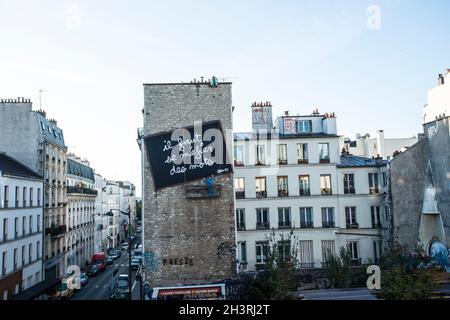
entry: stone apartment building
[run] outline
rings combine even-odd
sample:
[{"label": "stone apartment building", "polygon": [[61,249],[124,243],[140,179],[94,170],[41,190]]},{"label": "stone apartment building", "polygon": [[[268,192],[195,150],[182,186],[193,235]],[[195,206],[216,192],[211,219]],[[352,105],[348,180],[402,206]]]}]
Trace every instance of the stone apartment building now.
[{"label": "stone apartment building", "polygon": [[[189,83],[162,83],[144,84],[144,123],[140,145],[143,159],[143,203],[144,241],[146,276],[152,282],[152,286],[163,286],[181,284],[208,283],[229,278],[236,273],[235,260],[235,234],[233,181],[232,166],[227,159],[231,159],[232,139],[232,108],[231,83],[219,82],[214,78],[209,81],[196,81]],[[212,148],[218,153],[213,155]]]},{"label": "stone apartment building", "polygon": [[68,208],[66,224],[68,228],[67,239],[67,246],[68,250],[67,257],[67,264],[82,267],[89,263],[95,249],[94,244],[95,223],[94,219],[95,211],[95,205],[97,194],[97,190],[95,190],[95,184],[94,173],[87,160],[83,160],[73,154],[69,154],[67,166],[67,188]]},{"label": "stone apartment building", "polygon": [[67,192],[66,184],[67,150],[62,129],[57,126],[57,122],[46,117],[45,111],[39,110],[32,110],[32,102],[28,99],[19,98],[15,99],[0,99],[0,147],[0,151],[5,151],[11,156],[42,176],[45,184],[43,192],[44,202],[44,222],[43,229],[45,233],[43,254],[46,272],[46,279],[58,278],[66,274],[66,265],[65,258],[67,250],[65,235],[67,231],[66,220]]},{"label": "stone apartment building", "polygon": [[281,241],[280,234],[286,237],[292,229],[296,241],[280,243],[286,253],[296,249],[300,268],[304,269],[321,268],[326,262],[329,252],[338,253],[340,247],[348,248],[352,256],[352,261],[356,266],[370,259],[375,260],[380,257],[384,230],[387,226],[385,216],[384,193],[387,189],[386,162],[381,159],[367,158],[340,152],[340,137],[337,133],[336,118],[333,113],[322,114],[315,110],[312,114],[301,116],[290,116],[288,112],[272,122],[272,106],[270,102],[252,104],[252,122],[253,132],[234,133],[234,149],[237,239],[239,271],[253,271],[263,269],[267,260],[268,236],[275,230],[276,241]]}]

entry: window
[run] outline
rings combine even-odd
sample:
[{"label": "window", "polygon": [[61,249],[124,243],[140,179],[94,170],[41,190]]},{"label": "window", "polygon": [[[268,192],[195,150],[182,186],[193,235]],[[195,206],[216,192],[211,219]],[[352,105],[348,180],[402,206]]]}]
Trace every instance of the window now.
[{"label": "window", "polygon": [[310,196],[310,179],[309,175],[300,175],[299,178],[299,192],[300,196]]},{"label": "window", "polygon": [[278,147],[278,164],[281,165],[286,165],[287,163],[287,145],[285,144],[279,144]]},{"label": "window", "polygon": [[256,211],[257,220],[257,224],[256,228],[259,229],[268,229],[270,228],[269,217],[269,209],[267,208],[257,208]]},{"label": "window", "polygon": [[2,241],[7,241],[8,239],[8,220],[9,219],[5,218],[3,220],[3,236]]},{"label": "window", "polygon": [[313,245],[313,241],[311,240],[303,240],[299,241],[299,267],[302,268],[314,268],[315,264],[314,265]]},{"label": "window", "polygon": [[5,276],[7,271],[7,251],[4,251],[2,255],[2,276]]},{"label": "window", "polygon": [[265,163],[265,154],[264,145],[257,145],[256,148],[256,165],[264,165]]},{"label": "window", "polygon": [[322,209],[321,207],[322,219],[322,227],[325,228],[333,228],[335,227],[334,212],[334,208],[332,207],[323,207]]},{"label": "window", "polygon": [[382,175],[383,187],[387,187],[387,174],[386,172],[382,172]]},{"label": "window", "polygon": [[291,217],[290,208],[288,207],[286,208],[278,208],[278,227],[281,228],[290,228],[291,226]]},{"label": "window", "polygon": [[37,259],[40,259],[40,241],[37,241],[36,250],[36,255]]},{"label": "window", "polygon": [[246,229],[245,218],[245,209],[239,208],[241,209],[236,209],[236,216],[237,230],[244,230]]},{"label": "window", "polygon": [[256,183],[256,198],[265,198],[267,197],[266,184],[266,177],[256,177],[255,181]]},{"label": "window", "polygon": [[16,217],[15,220],[14,228],[15,232],[14,239],[17,239],[18,237],[19,220],[19,218]]},{"label": "window", "polygon": [[267,261],[268,260],[269,246],[268,242],[257,242],[256,245],[256,264],[265,264]]},{"label": "window", "polygon": [[301,207],[300,210],[300,228],[313,228],[313,216],[312,207]]},{"label": "window", "polygon": [[298,164],[307,164],[308,162],[308,144],[306,143],[301,143],[297,144],[297,156]]},{"label": "window", "polygon": [[322,163],[328,163],[330,162],[329,147],[329,143],[319,143],[319,162]]},{"label": "window", "polygon": [[291,260],[291,245],[290,241],[286,240],[284,241],[278,241],[278,246],[279,260],[283,262],[290,262]]},{"label": "window", "polygon": [[8,204],[9,200],[8,202],[9,196],[9,188],[10,187],[6,186],[4,188],[4,202],[3,206],[4,208],[8,208],[9,207]]},{"label": "window", "polygon": [[27,188],[25,187],[23,187],[23,195],[22,202],[23,200],[22,206],[25,207],[26,207],[27,190]]},{"label": "window", "polygon": [[378,194],[379,192],[378,175],[377,173],[370,173],[368,174],[369,182],[369,188],[370,194]]},{"label": "window", "polygon": [[41,126],[44,131],[45,129],[45,125],[43,121],[41,121]]},{"label": "window", "polygon": [[37,190],[37,206],[40,206],[41,204],[41,190],[39,187]]},{"label": "window", "polygon": [[354,174],[344,174],[344,194],[355,194],[355,187]]},{"label": "window", "polygon": [[300,120],[298,121],[297,122],[297,132],[300,133],[307,133],[312,132],[311,120]]},{"label": "window", "polygon": [[373,251],[375,263],[378,264],[382,255],[382,240],[374,240],[373,243]]},{"label": "window", "polygon": [[32,228],[33,230],[33,217],[31,214],[29,217],[29,234],[32,234],[33,233]]},{"label": "window", "polygon": [[349,241],[348,244],[348,248],[351,258],[351,263],[354,264],[358,265],[361,264],[361,260],[359,256],[359,243],[356,241]]},{"label": "window", "polygon": [[243,150],[243,146],[234,146],[234,165],[237,166],[242,166],[244,165]]},{"label": "window", "polygon": [[241,264],[241,268],[246,269],[247,261],[246,242],[238,242],[238,255],[239,263]]},{"label": "window", "polygon": [[13,251],[13,269],[14,271],[17,270],[18,266],[17,261],[17,249],[16,247]]},{"label": "window", "polygon": [[40,220],[40,215],[37,215],[37,219],[36,223],[37,227],[37,231],[39,234],[40,230],[40,222],[41,218]]},{"label": "window", "polygon": [[245,197],[245,179],[241,177],[239,178],[235,178],[235,191],[236,199],[244,199]]},{"label": "window", "polygon": [[32,260],[32,243],[30,243],[28,249],[29,258],[29,262],[33,261]]},{"label": "window", "polygon": [[322,247],[322,264],[326,266],[328,263],[330,256],[334,255],[335,253],[335,241],[333,240],[323,240],[321,241]]},{"label": "window", "polygon": [[22,247],[21,253],[22,251],[22,256],[21,254],[22,260],[22,266],[25,266],[26,262],[25,258],[26,256],[25,249],[26,251],[26,247],[24,244]]},{"label": "window", "polygon": [[26,217],[24,217],[26,216],[22,217],[22,236],[25,236],[26,232]]},{"label": "window", "polygon": [[347,229],[354,228],[358,228],[358,224],[356,218],[356,207],[345,207],[346,223],[346,227]]},{"label": "window", "polygon": [[371,214],[372,228],[374,229],[378,229],[382,228],[380,211],[380,207],[378,206],[371,206]]},{"label": "window", "polygon": [[277,185],[278,197],[287,197],[288,195],[288,177],[286,176],[278,176],[277,179]]},{"label": "window", "polygon": [[385,206],[384,209],[385,215],[385,219],[386,221],[390,221],[390,208],[389,206]]},{"label": "window", "polygon": [[321,193],[323,195],[332,195],[331,180],[331,175],[320,175],[320,179]]},{"label": "window", "polygon": [[18,208],[19,206],[19,187],[16,187],[15,190],[15,207]]},{"label": "window", "polygon": [[30,207],[34,206],[33,205],[33,199],[34,201],[33,196],[33,188],[30,188],[29,193],[29,199]]}]

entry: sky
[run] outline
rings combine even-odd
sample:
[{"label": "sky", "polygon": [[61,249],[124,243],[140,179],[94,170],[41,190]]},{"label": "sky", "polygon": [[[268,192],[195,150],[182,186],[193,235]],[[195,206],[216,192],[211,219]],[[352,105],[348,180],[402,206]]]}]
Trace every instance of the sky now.
[{"label": "sky", "polygon": [[317,107],[321,113],[336,112],[339,134],[352,138],[358,133],[375,135],[377,130],[383,129],[387,138],[410,137],[421,131],[422,108],[427,101],[427,91],[437,85],[437,76],[450,67],[450,0],[423,0],[260,1],[200,1],[99,0],[93,1],[39,0],[0,0],[0,98],[26,97],[32,99],[34,109],[39,109],[39,90],[42,89],[42,106],[49,118],[55,118],[63,130],[69,151],[89,160],[95,171],[110,180],[127,180],[135,183],[140,195],[141,183],[140,153],[136,140],[138,127],[142,127],[143,83],[162,82],[189,82],[195,78],[217,76],[219,80],[233,82],[234,131],[251,131],[251,104],[255,101],[272,101],[274,118],[287,110],[292,114],[309,114]]}]

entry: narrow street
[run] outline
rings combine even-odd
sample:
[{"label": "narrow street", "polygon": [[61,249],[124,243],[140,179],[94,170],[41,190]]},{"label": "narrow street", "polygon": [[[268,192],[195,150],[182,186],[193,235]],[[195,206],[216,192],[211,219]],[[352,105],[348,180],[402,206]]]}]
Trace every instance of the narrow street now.
[{"label": "narrow street", "polygon": [[[128,274],[128,254],[123,250],[121,257],[115,261],[113,265],[107,266],[106,270],[95,277],[90,277],[87,285],[79,291],[74,293],[72,300],[109,300],[109,294],[110,286],[113,280],[113,271],[118,269],[119,271],[116,275],[116,277],[121,274]],[[132,300],[139,300],[139,294],[140,284],[135,279],[136,272],[133,269],[132,274]]]}]

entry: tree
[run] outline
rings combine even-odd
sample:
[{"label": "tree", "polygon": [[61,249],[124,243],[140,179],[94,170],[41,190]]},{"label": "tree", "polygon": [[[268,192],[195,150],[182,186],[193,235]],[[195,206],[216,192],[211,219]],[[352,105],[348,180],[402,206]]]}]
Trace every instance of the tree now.
[{"label": "tree", "polygon": [[252,276],[246,276],[244,280],[243,295],[243,299],[268,300],[278,300],[289,299],[289,292],[294,291],[297,286],[296,276],[298,249],[298,239],[294,236],[292,231],[287,235],[283,233],[276,235],[274,229],[271,234],[266,237],[267,241],[263,248],[263,254],[266,258],[265,269]]},{"label": "tree", "polygon": [[350,269],[351,261],[351,255],[349,251],[345,247],[341,247],[339,251],[339,255],[329,252],[327,256],[327,265],[324,271],[325,276],[329,279],[332,287],[337,288],[344,288],[349,286],[350,279],[351,275]]}]

